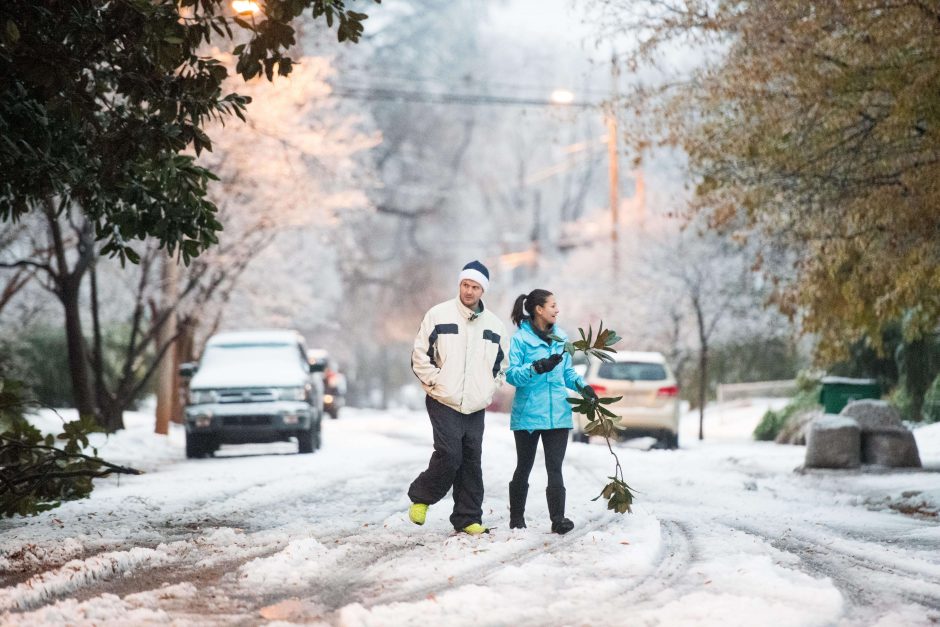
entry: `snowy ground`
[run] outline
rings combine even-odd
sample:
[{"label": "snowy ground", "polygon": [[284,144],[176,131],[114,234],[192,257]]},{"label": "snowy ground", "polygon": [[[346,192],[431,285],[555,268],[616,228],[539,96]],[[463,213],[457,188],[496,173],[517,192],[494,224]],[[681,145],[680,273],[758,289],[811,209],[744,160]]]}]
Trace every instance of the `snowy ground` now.
[{"label": "snowy ground", "polygon": [[146,475],[99,481],[93,496],[33,518],[0,521],[0,625],[246,624],[415,625],[936,625],[940,621],[940,424],[916,432],[926,472],[793,472],[802,463],[804,448],[751,442],[748,435],[770,401],[746,401],[709,410],[704,443],[696,442],[697,414],[683,420],[681,451],[646,451],[631,444],[617,447],[628,482],[639,492],[633,515],[617,516],[592,500],[612,470],[611,456],[600,443],[570,445],[565,468],[570,514],[577,528],[565,537],[550,534],[544,497],[545,469],[537,464],[531,480],[527,530],[508,530],[507,485],[515,462],[505,415],[488,415],[484,452],[486,490],[484,522],[496,528],[484,537],[454,535],[448,523],[449,501],[430,508],[428,524],[420,528],[407,521],[407,485],[425,465],[432,447],[429,423],[422,412],[349,410],[324,426],[324,448],[314,455],[298,456],[292,443],[224,447],[214,459],[185,461],[182,432],[176,428],[167,439],[151,435],[152,415],[128,415],[129,428],[99,447],[104,458],[148,470]]}]

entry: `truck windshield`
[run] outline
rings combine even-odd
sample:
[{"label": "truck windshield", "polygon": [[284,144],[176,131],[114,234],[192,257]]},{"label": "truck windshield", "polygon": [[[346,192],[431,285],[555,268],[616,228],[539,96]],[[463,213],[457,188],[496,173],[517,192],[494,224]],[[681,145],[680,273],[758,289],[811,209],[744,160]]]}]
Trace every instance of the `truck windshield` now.
[{"label": "truck windshield", "polygon": [[237,364],[249,367],[253,370],[264,370],[271,367],[282,369],[286,366],[301,366],[297,347],[289,344],[225,344],[223,345],[211,345],[207,347],[201,361],[200,369]]}]

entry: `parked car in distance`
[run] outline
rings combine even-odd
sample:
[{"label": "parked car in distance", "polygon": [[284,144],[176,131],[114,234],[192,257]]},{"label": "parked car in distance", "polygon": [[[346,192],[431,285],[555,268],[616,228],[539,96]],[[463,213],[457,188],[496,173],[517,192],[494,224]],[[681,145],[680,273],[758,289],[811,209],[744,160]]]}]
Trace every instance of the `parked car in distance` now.
[{"label": "parked car in distance", "polygon": [[323,389],[316,367],[308,363],[303,337],[297,331],[279,330],[226,332],[217,334],[210,338],[198,364],[185,364],[179,369],[182,377],[191,377],[185,410],[186,456],[192,458],[211,455],[223,444],[233,444],[297,440],[299,453],[311,453],[321,446],[321,425],[323,410]]},{"label": "parked car in distance", "polygon": [[340,410],[345,404],[347,385],[346,376],[339,369],[337,364],[325,349],[314,348],[307,351],[308,362],[322,370],[321,375],[324,386],[324,409],[332,419],[338,419]]},{"label": "parked car in distance", "polygon": [[[625,439],[640,437],[653,437],[657,439],[657,448],[678,449],[679,401],[679,389],[675,378],[662,354],[657,352],[618,352],[612,356],[614,362],[602,362],[593,360],[588,364],[576,367],[584,370],[582,376],[600,397],[624,397],[617,402],[606,407],[620,418],[618,437]],[[582,431],[586,423],[585,415],[575,413],[574,441],[587,442],[588,436]]]}]

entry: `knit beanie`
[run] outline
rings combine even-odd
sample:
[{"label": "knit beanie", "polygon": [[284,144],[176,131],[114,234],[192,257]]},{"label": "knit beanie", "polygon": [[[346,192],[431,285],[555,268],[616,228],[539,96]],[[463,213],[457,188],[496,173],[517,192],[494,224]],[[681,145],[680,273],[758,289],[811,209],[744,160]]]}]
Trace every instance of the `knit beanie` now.
[{"label": "knit beanie", "polygon": [[489,274],[488,269],[480,262],[475,260],[466,264],[461,271],[458,281],[468,279],[481,285],[484,291],[488,290],[489,282]]}]

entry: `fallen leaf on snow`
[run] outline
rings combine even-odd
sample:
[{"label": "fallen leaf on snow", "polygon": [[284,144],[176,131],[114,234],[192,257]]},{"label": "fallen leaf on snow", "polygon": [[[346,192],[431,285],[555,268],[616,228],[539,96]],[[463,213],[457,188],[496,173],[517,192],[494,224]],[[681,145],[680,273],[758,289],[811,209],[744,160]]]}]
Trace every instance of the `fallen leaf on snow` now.
[{"label": "fallen leaf on snow", "polygon": [[297,599],[289,599],[273,605],[263,607],[259,611],[260,616],[267,620],[279,620],[295,622],[298,621],[307,621],[321,617],[321,612],[320,607],[314,604]]}]

